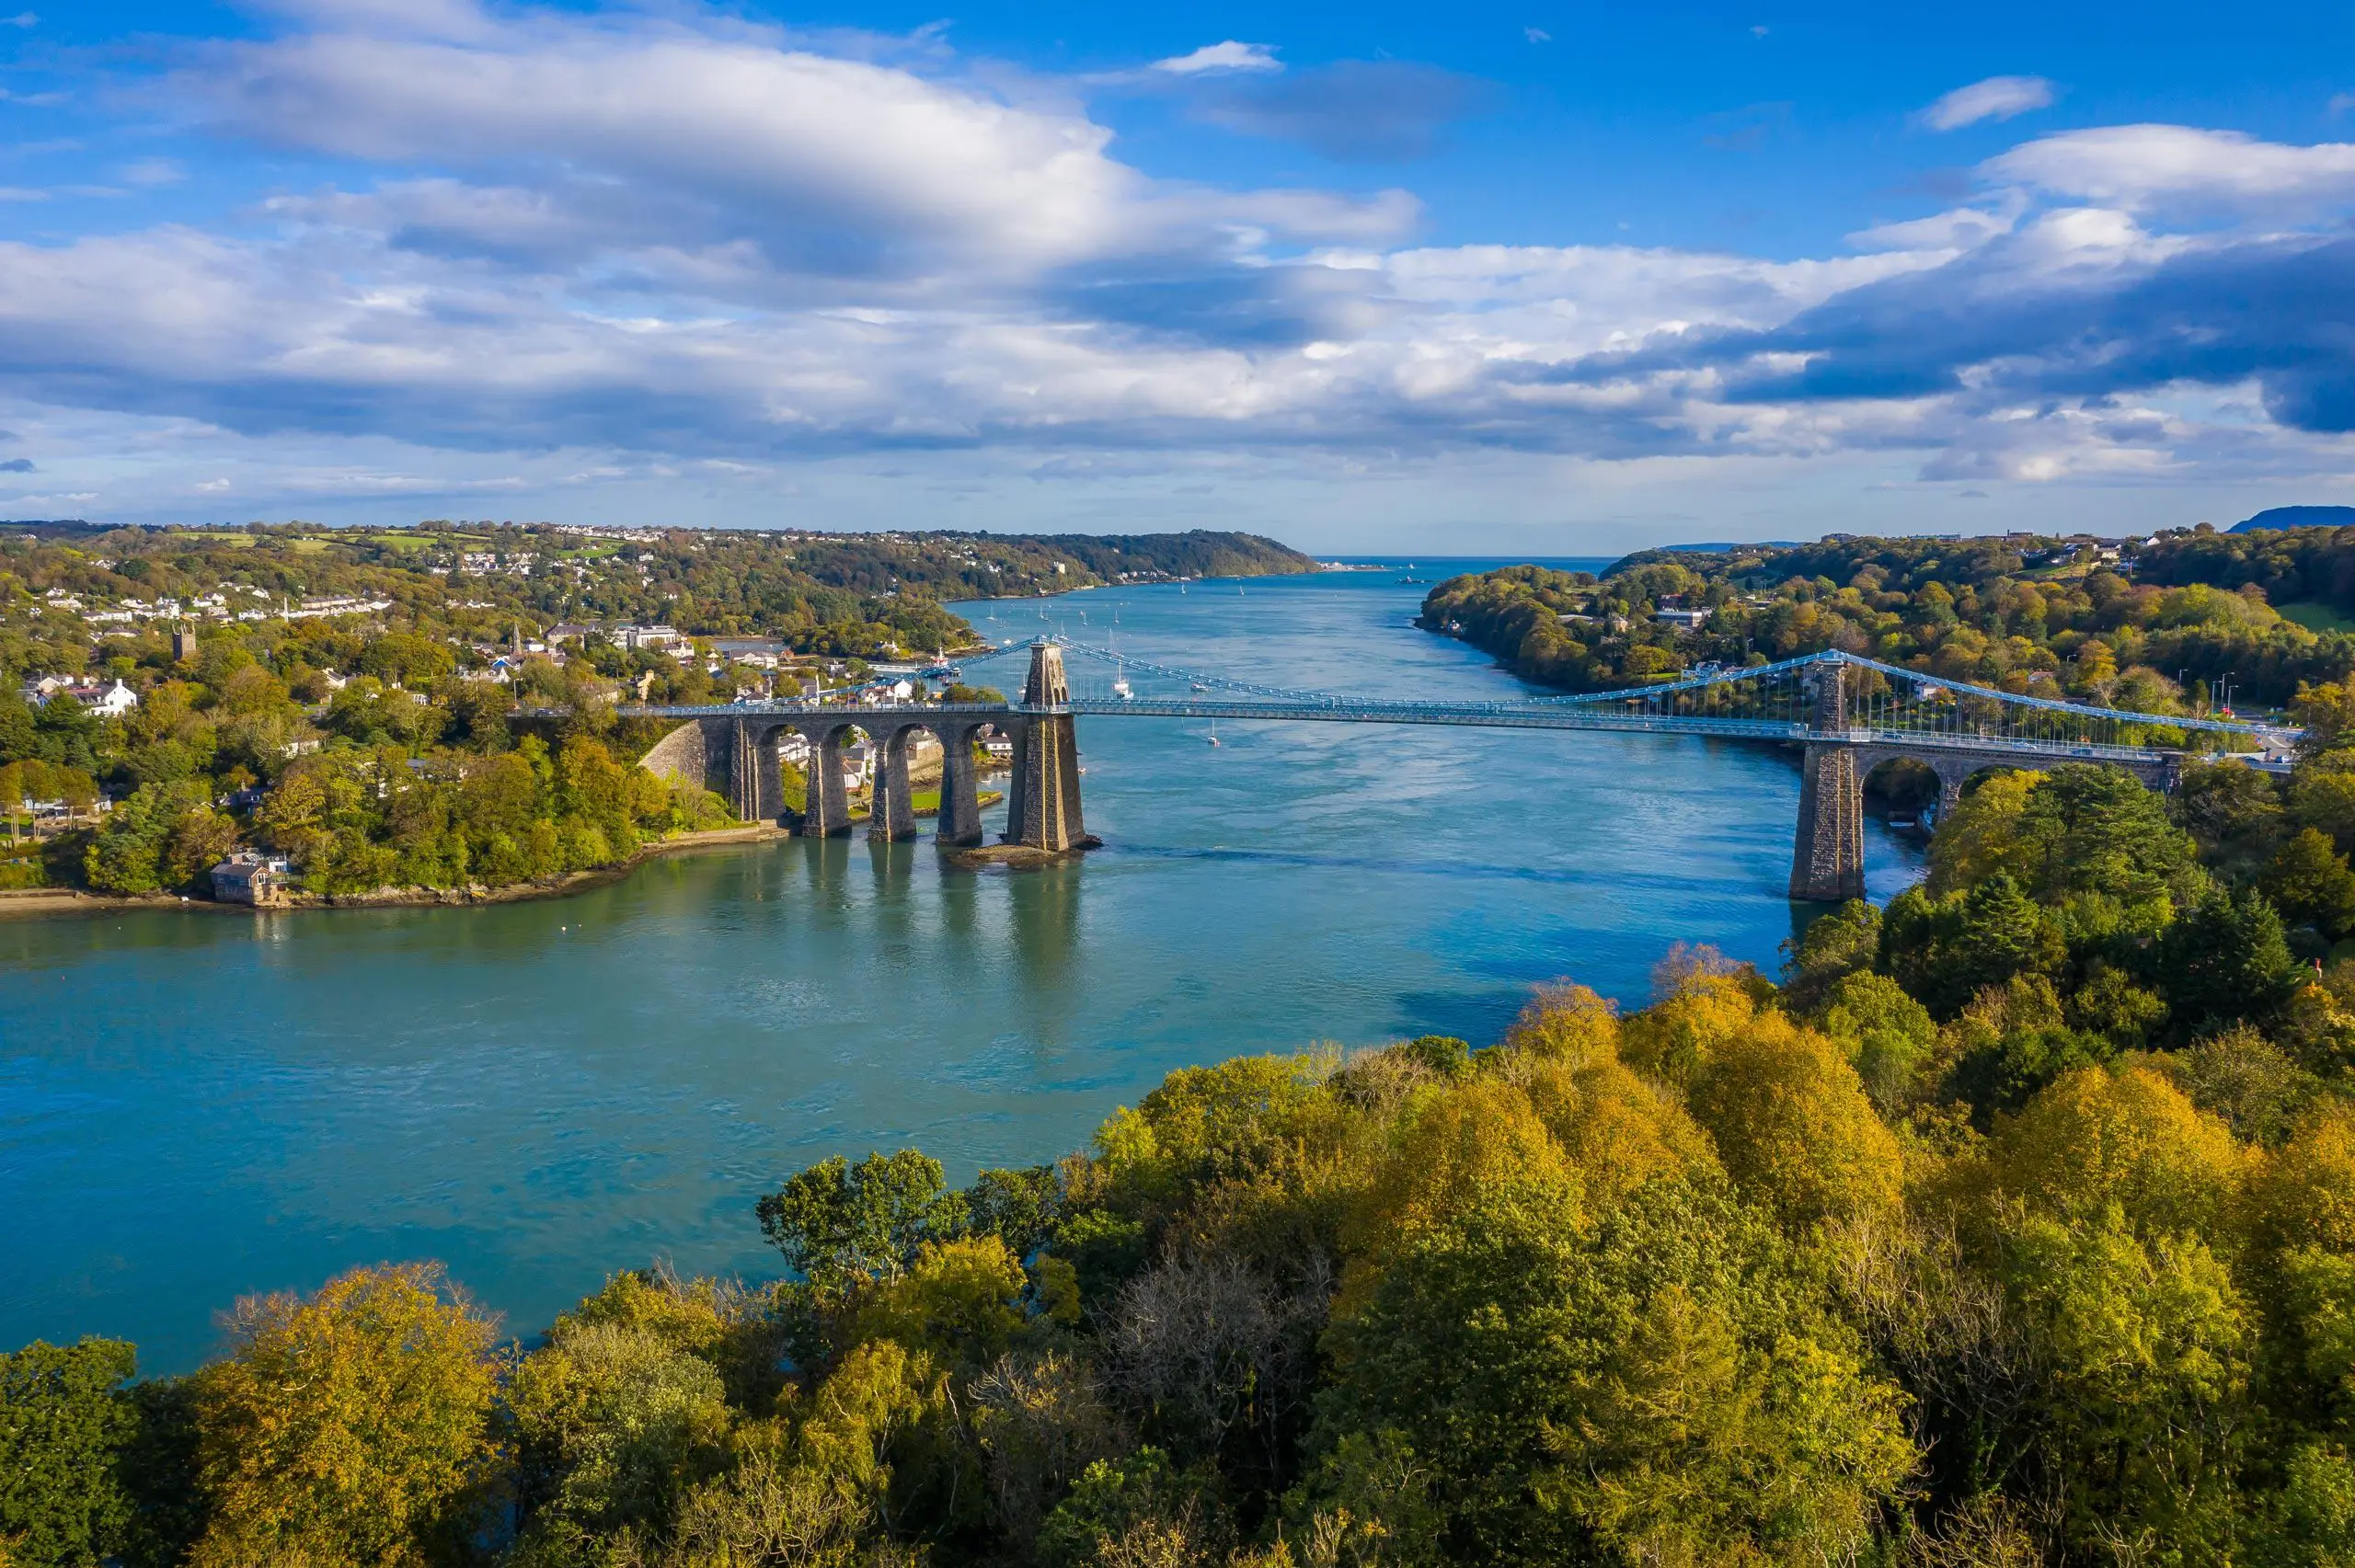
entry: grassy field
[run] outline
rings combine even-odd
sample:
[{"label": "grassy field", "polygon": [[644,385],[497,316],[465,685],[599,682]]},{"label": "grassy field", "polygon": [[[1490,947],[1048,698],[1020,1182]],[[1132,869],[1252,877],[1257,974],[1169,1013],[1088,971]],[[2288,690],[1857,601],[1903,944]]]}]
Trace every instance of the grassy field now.
[{"label": "grassy field", "polygon": [[2273,608],[2285,619],[2315,633],[2340,632],[2355,633],[2355,620],[2333,607],[2314,601],[2276,604]]}]

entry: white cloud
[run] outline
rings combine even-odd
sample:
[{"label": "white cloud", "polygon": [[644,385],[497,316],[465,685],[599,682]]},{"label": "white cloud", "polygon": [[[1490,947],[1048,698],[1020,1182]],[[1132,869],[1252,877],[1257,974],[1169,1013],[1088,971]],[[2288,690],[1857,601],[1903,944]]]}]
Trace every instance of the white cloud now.
[{"label": "white cloud", "polygon": [[38,25],[40,19],[36,13],[25,11],[5,18],[0,18],[0,24],[23,29],[29,29]]},{"label": "white cloud", "polygon": [[1166,58],[1153,63],[1152,70],[1187,76],[1210,72],[1281,72],[1285,67],[1276,56],[1275,46],[1228,40],[1197,49],[1185,55]]},{"label": "white cloud", "polygon": [[2163,124],[2139,124],[2067,132],[2028,143],[1980,166],[1986,177],[2137,212],[2172,206],[2263,212],[2291,217],[2355,201],[2355,143],[2297,145],[2260,141],[2245,133]]},{"label": "white cloud", "polygon": [[117,177],[129,185],[153,188],[178,184],[185,178],[185,170],[177,161],[164,157],[152,157],[135,161],[124,166]]},{"label": "white cloud", "polygon": [[1947,93],[1917,114],[1918,121],[1937,132],[1951,131],[1990,120],[2004,120],[2034,109],[2049,107],[2055,99],[2051,83],[2039,76],[2006,75],[1988,78]]},{"label": "white cloud", "polygon": [[[2289,147],[2179,127],[2127,127],[2032,141],[1982,168],[2001,189],[1952,211],[1860,229],[1852,254],[1791,260],[1637,246],[1409,246],[1415,198],[1160,181],[1127,163],[1070,88],[966,67],[932,39],[918,51],[824,42],[696,12],[598,14],[350,0],[278,0],[298,23],[286,36],[209,50],[165,90],[218,129],[373,169],[266,202],[266,221],[0,246],[0,399],[82,483],[132,470],[162,509],[228,482],[242,507],[279,496],[384,502],[440,494],[569,494],[723,473],[752,487],[877,453],[1046,477],[1412,464],[1510,451],[1591,464],[1868,462],[1894,484],[1908,471],[2116,483],[2198,463],[2321,466],[2343,416],[2329,369],[2330,295],[2298,292],[2337,253],[2284,246],[2281,214],[2355,206],[2338,149]],[[2169,230],[2165,209],[2220,190],[2265,191],[2264,228]],[[2185,387],[2250,387],[2229,409],[2194,406]]]},{"label": "white cloud", "polygon": [[1530,26],[1523,29],[1526,40],[1532,43],[1543,43],[1552,41],[1552,35],[1545,29],[1534,26]]},{"label": "white cloud", "polygon": [[[1254,225],[1295,238],[1363,237],[1413,211],[1393,195],[1364,201],[1259,191],[1237,196],[1152,181],[1109,155],[1110,132],[1065,103],[1021,102],[975,83],[792,47],[778,35],[646,21],[628,25],[537,12],[454,40],[329,30],[235,49],[176,86],[208,107],[216,127],[341,157],[450,171],[536,164],[549,176],[528,192],[469,190],[448,177],[403,188],[411,203],[438,189],[450,237],[522,226],[701,251],[713,243],[748,242],[775,271],[810,279],[1021,277],[1050,269],[1198,246],[1220,223]],[[1239,70],[1255,46],[1220,45],[1194,55]]]}]

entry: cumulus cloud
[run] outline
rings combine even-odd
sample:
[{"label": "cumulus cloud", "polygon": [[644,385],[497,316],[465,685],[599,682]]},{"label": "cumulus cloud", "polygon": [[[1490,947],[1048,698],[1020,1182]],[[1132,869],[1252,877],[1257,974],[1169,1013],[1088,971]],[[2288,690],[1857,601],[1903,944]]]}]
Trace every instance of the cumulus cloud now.
[{"label": "cumulus cloud", "polygon": [[1229,40],[1200,47],[1185,55],[1166,58],[1153,63],[1152,69],[1172,74],[1189,75],[1218,72],[1277,73],[1285,69],[1277,56],[1274,46]]},{"label": "cumulus cloud", "polygon": [[35,464],[29,459],[19,457],[0,462],[0,473],[29,474],[35,471]]},{"label": "cumulus cloud", "polygon": [[2041,76],[2005,75],[1991,77],[1949,92],[1918,113],[1919,121],[1934,131],[1948,132],[1988,120],[2005,120],[2023,113],[2050,106],[2054,100],[2053,85]]},{"label": "cumulus cloud", "polygon": [[2355,143],[2294,145],[2263,141],[2245,133],[2163,124],[2138,124],[2067,132],[2029,143],[1982,165],[1982,173],[1993,179],[2135,212],[2189,208],[2261,212],[2292,218],[2329,212],[2355,200]]}]

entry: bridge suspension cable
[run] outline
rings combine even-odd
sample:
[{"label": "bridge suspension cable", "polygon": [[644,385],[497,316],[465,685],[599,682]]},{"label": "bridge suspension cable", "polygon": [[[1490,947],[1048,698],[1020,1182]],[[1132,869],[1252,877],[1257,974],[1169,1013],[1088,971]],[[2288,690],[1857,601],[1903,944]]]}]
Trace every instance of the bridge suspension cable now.
[{"label": "bridge suspension cable", "polygon": [[[1818,720],[1821,682],[1832,668],[1846,667],[1838,726],[1851,734],[2015,743],[2035,750],[2141,754],[2186,746],[2194,735],[2240,738],[2267,752],[2285,750],[2299,731],[2246,721],[2117,709],[2003,691],[1831,649],[1763,665],[1714,670],[1673,680],[1598,692],[1534,694],[1512,699],[1430,704],[1304,690],[1242,681],[1057,638],[1066,650],[1143,675],[1187,681],[1198,692],[1254,698],[1291,712],[1321,709],[1369,716],[1430,707],[1499,715],[1581,711],[1711,730],[1733,725],[1808,730]],[[1185,708],[1187,704],[1156,699],[1153,709]]]}]

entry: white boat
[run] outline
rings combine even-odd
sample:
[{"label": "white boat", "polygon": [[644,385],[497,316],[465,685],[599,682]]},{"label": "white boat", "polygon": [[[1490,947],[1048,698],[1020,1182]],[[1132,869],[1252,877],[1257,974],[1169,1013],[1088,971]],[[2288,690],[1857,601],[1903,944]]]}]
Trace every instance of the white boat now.
[{"label": "white boat", "polygon": [[1195,681],[1190,684],[1193,692],[1199,693],[1208,693],[1212,688],[1206,682]]},{"label": "white boat", "polygon": [[1132,700],[1134,695],[1132,686],[1125,679],[1124,667],[1116,662],[1116,679],[1111,687],[1112,694],[1120,700],[1124,702]]},{"label": "white boat", "polygon": [[1218,747],[1221,743],[1215,732],[1215,719],[1212,718],[1211,731],[1208,737],[1208,744],[1212,747]]}]

